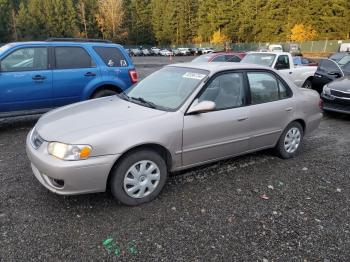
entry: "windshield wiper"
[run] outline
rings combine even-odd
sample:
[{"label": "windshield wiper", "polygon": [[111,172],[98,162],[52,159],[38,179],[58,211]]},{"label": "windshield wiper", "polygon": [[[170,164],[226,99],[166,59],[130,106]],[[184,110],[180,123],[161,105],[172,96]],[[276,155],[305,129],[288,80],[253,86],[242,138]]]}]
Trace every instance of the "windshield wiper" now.
[{"label": "windshield wiper", "polygon": [[117,96],[125,100],[130,101],[130,97],[124,92],[120,92],[122,93],[117,94]]},{"label": "windshield wiper", "polygon": [[152,102],[148,101],[141,97],[129,97],[130,100],[130,98],[132,99],[140,102],[146,105],[151,108],[155,108],[154,109],[158,108],[158,106]]}]

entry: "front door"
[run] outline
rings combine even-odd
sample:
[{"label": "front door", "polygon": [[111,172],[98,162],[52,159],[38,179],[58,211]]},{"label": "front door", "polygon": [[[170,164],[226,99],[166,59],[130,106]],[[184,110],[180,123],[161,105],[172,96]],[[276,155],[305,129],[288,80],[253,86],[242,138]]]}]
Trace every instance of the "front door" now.
[{"label": "front door", "polygon": [[205,101],[214,101],[216,105],[215,111],[193,115],[184,115],[183,144],[183,165],[188,166],[235,155],[247,151],[249,139],[246,132],[249,122],[247,109],[245,106],[246,102],[244,78],[243,73],[230,72],[218,75],[208,83],[205,89],[194,103]]},{"label": "front door", "polygon": [[322,59],[320,62],[316,72],[315,73],[313,80],[313,86],[318,92],[322,92],[323,88],[324,85],[334,80],[343,76],[343,74],[337,63],[329,59]]},{"label": "front door", "polygon": [[0,83],[0,112],[5,112],[22,111],[52,108],[52,71],[48,69],[48,54],[47,47],[27,47],[17,49],[1,60]]}]

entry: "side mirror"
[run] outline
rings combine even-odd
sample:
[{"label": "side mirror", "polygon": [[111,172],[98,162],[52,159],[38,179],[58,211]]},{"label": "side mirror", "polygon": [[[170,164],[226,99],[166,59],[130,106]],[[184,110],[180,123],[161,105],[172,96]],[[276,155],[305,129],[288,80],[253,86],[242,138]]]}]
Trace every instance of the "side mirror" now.
[{"label": "side mirror", "polygon": [[337,78],[341,77],[342,76],[340,72],[334,71],[330,71],[332,72],[328,72],[328,75],[335,76]]},{"label": "side mirror", "polygon": [[189,109],[187,113],[190,114],[198,114],[202,113],[209,112],[215,109],[216,105],[214,102],[210,101],[204,101],[197,103],[193,103]]}]

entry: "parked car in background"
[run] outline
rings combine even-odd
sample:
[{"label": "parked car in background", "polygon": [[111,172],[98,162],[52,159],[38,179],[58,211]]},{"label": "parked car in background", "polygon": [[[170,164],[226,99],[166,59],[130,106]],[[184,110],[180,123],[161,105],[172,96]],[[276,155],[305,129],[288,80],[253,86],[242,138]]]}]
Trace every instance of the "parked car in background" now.
[{"label": "parked car in background", "polygon": [[132,48],[134,49],[130,49],[130,55],[133,56],[142,56],[143,54],[141,50],[137,48]]},{"label": "parked car in background", "polygon": [[179,50],[180,49],[174,48],[169,51],[173,52],[174,56],[182,56],[182,55]]},{"label": "parked car in background", "polygon": [[27,136],[26,149],[34,175],[43,186],[58,194],[65,195],[102,192],[109,188],[116,199],[123,204],[134,206],[150,201],[159,195],[165,184],[169,173],[264,149],[273,148],[277,155],[284,159],[295,157],[300,151],[304,136],[316,129],[321,121],[322,115],[319,105],[319,95],[313,90],[296,88],[294,84],[272,69],[255,65],[237,63],[203,64],[188,63],[168,66],[150,75],[123,93],[112,98],[103,98],[58,109],[42,116]]},{"label": "parked car in background", "polygon": [[160,55],[160,51],[162,51],[160,49],[156,47],[152,47],[151,50],[151,52],[152,54],[158,56],[156,55]]},{"label": "parked car in background", "polygon": [[160,55],[165,56],[172,56],[175,54],[173,52],[167,49],[163,49],[160,51]]},{"label": "parked car in background", "polygon": [[271,52],[282,52],[284,51],[282,45],[278,44],[272,44],[268,46],[268,50]]},{"label": "parked car in background", "polygon": [[146,48],[143,48],[141,51],[143,56],[150,56],[151,55],[150,51]]},{"label": "parked car in background", "polygon": [[291,56],[301,56],[301,51],[299,45],[294,43],[289,43],[291,44],[287,44],[287,51],[293,55]]},{"label": "parked car in background", "polygon": [[199,48],[200,52],[203,54],[208,54],[213,52],[215,51],[211,48]]},{"label": "parked car in background", "polygon": [[27,42],[11,43],[0,48],[0,117],[8,117],[22,115],[40,114],[54,108],[89,99],[112,95],[122,92],[137,82],[137,74],[130,58],[122,46],[108,42],[82,39],[52,39],[42,42]]},{"label": "parked car in background", "polygon": [[312,85],[313,89],[314,89],[320,93],[322,92],[324,86],[334,80],[350,75],[350,55],[348,55],[343,57],[337,62],[336,62],[330,59],[321,59],[318,66],[314,76]]},{"label": "parked car in background", "polygon": [[186,56],[192,55],[191,54],[191,52],[189,48],[178,48],[179,51],[181,55]]},{"label": "parked car in background", "polygon": [[293,59],[290,53],[284,52],[248,52],[244,58],[242,59],[241,63],[248,63],[257,64],[273,68],[280,71],[280,73],[292,80],[297,86],[307,88],[312,88],[312,83],[317,67],[315,66],[294,66]]},{"label": "parked car in background", "polygon": [[192,63],[214,62],[240,62],[245,55],[245,53],[243,52],[215,52],[208,54],[204,54],[192,60]]},{"label": "parked car in background", "polygon": [[337,62],[345,56],[350,55],[350,53],[348,52],[337,52],[339,53],[335,53],[330,56],[329,59],[333,60],[333,61]]},{"label": "parked car in background", "polygon": [[339,47],[339,52],[350,52],[350,43],[342,43]]},{"label": "parked car in background", "polygon": [[350,75],[337,79],[325,85],[321,94],[321,97],[323,101],[323,110],[326,111],[335,112],[339,113],[350,114]]},{"label": "parked car in background", "polygon": [[193,47],[195,48],[190,48],[191,55],[194,56],[198,55],[202,55],[202,51],[197,48]]},{"label": "parked car in background", "polygon": [[307,58],[300,56],[293,56],[293,61],[295,66],[318,66],[318,63]]}]

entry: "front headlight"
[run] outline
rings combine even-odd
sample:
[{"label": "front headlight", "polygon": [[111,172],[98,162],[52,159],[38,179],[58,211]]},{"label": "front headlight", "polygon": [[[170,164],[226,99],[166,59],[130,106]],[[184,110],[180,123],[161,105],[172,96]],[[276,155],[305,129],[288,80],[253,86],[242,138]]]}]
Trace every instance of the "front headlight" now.
[{"label": "front headlight", "polygon": [[48,144],[48,153],[60,159],[65,160],[73,161],[76,160],[83,160],[88,158],[89,157],[92,150],[92,147],[88,145],[72,145],[56,142],[52,142]]},{"label": "front headlight", "polygon": [[327,86],[329,85],[325,85],[323,88],[323,93],[329,96],[331,95],[331,89]]}]

